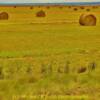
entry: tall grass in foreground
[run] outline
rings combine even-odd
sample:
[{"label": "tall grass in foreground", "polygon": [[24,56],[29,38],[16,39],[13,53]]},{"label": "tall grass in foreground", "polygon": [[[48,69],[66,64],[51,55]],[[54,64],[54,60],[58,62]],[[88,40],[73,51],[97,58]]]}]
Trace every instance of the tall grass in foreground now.
[{"label": "tall grass in foreground", "polygon": [[[1,61],[0,62],[0,93],[3,95],[7,94],[8,97],[12,95],[28,95],[28,94],[33,96],[36,95],[45,96],[45,98],[50,98],[54,96],[57,96],[58,100],[60,100],[59,98],[63,96],[67,97],[67,95],[70,100],[74,100],[71,98],[74,98],[74,96],[78,96],[79,94],[79,99],[74,99],[75,100],[89,100],[82,97],[80,96],[84,95],[89,96],[92,94],[94,95],[96,94],[92,91],[96,91],[98,94],[98,87],[100,82],[96,75],[98,71],[98,66],[97,62],[93,61],[88,62],[87,66],[83,64],[82,66],[72,66],[72,61],[70,60],[66,61],[62,63],[59,63],[55,61],[50,62],[48,61],[41,61],[37,63],[34,59],[27,60],[27,59],[22,60],[14,59],[8,59]],[[26,98],[25,100],[27,100]]]}]

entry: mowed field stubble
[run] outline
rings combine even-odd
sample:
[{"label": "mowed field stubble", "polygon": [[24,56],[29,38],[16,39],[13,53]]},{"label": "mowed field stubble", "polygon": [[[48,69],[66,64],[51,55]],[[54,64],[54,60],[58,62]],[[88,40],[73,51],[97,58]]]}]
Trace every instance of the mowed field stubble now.
[{"label": "mowed field stubble", "polygon": [[[8,7],[0,6],[0,13],[4,12],[8,13],[8,19],[6,20],[1,19],[0,22],[0,100],[57,100],[87,100],[99,100],[100,96],[100,38],[100,6],[82,6],[84,7],[76,6],[31,6],[33,7],[25,6],[27,7],[15,6]],[[96,21],[97,21],[95,26],[81,26],[79,23],[79,19],[82,14],[92,14],[96,17]],[[37,16],[37,12],[42,12],[42,15],[41,14]],[[37,98],[33,99],[35,95]]]}]

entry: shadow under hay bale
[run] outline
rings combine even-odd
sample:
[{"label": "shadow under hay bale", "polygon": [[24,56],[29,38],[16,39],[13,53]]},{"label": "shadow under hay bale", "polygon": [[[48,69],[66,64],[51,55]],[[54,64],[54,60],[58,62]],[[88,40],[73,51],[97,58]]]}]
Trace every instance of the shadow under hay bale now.
[{"label": "shadow under hay bale", "polygon": [[96,22],[97,20],[95,16],[96,15],[90,14],[82,14],[80,17],[79,21],[80,25],[85,26],[96,26]]},{"label": "shadow under hay bale", "polygon": [[37,12],[36,15],[38,17],[45,17],[46,16],[45,12],[41,10],[42,11]]},{"label": "shadow under hay bale", "polygon": [[1,13],[0,14],[0,20],[8,20],[9,16],[8,13],[4,12],[3,12]]}]

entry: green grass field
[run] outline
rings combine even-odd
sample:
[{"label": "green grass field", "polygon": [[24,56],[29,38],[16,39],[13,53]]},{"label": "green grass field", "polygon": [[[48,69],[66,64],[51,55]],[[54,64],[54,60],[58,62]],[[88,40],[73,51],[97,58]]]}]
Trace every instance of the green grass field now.
[{"label": "green grass field", "polygon": [[[23,23],[17,24],[19,23],[8,23],[2,22],[0,25],[0,100],[57,100],[99,100],[100,96],[100,60],[100,24],[98,23],[97,22],[97,26],[87,26],[85,27],[81,26],[77,23],[66,23],[52,24],[54,23],[48,24],[36,24],[32,23],[28,24]],[[37,98],[33,97],[37,95]]]}]

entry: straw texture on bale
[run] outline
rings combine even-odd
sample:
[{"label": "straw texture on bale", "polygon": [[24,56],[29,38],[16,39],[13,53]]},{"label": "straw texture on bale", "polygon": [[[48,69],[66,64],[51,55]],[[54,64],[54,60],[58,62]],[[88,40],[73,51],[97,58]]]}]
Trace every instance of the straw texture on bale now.
[{"label": "straw texture on bale", "polygon": [[82,14],[80,17],[79,21],[80,25],[85,26],[95,26],[96,24],[96,20],[97,22],[95,15],[91,14]]},{"label": "straw texture on bale", "polygon": [[8,20],[9,16],[8,13],[4,12],[3,12],[1,13],[0,14],[0,20]]},{"label": "straw texture on bale", "polygon": [[46,16],[45,12],[41,10],[42,11],[37,12],[36,15],[38,17],[45,17]]}]

